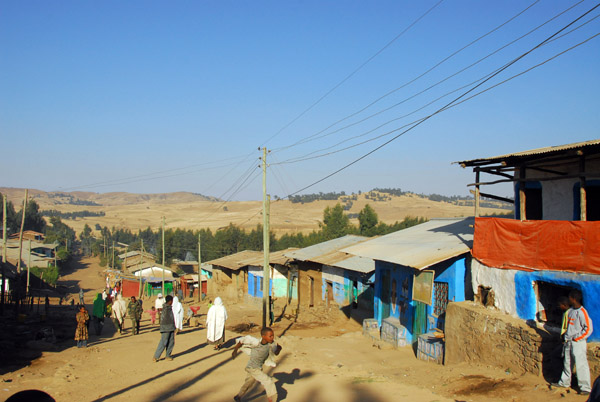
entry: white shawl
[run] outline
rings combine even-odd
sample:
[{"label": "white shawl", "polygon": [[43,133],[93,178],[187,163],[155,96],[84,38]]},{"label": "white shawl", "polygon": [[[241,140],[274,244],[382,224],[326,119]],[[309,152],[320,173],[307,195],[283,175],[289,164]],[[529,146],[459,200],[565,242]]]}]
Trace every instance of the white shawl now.
[{"label": "white shawl", "polygon": [[214,342],[222,338],[224,332],[225,322],[227,319],[227,313],[222,301],[220,297],[216,297],[214,304],[208,311],[206,323],[207,327],[207,338],[209,342]]},{"label": "white shawl", "polygon": [[181,330],[179,331],[183,330],[183,318],[184,312],[183,307],[179,300],[177,296],[176,295],[173,299],[172,308],[175,324],[176,329]]},{"label": "white shawl", "polygon": [[112,310],[112,316],[118,320],[122,322],[126,314],[126,310],[127,306],[125,300],[122,299],[122,295],[118,294],[116,298],[117,299],[113,301]]}]

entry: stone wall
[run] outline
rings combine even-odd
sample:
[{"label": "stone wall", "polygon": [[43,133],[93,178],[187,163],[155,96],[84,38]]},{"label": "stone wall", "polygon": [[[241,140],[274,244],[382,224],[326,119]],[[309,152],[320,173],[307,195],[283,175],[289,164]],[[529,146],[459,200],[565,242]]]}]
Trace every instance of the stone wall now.
[{"label": "stone wall", "polygon": [[[531,327],[523,320],[516,318],[492,308],[482,306],[470,301],[458,303],[450,303],[447,308],[445,332],[446,346],[445,364],[454,364],[464,362],[469,362],[485,365],[489,365],[509,370],[514,373],[522,373],[527,372],[543,376],[549,381],[557,380],[562,369],[561,349],[562,345],[557,334],[549,332],[542,328]],[[592,343],[588,345],[588,357],[592,380],[600,374],[600,349],[597,344]]]}]

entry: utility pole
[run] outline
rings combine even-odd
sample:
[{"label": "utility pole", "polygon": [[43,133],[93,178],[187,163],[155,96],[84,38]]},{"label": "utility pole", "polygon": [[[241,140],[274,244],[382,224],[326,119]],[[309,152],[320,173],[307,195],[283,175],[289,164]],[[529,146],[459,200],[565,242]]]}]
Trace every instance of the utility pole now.
[{"label": "utility pole", "polygon": [[165,277],[164,279],[165,274],[164,270],[165,264],[165,218],[163,215],[162,220],[162,266],[163,264],[162,271],[162,292],[164,298],[165,296]]},{"label": "utility pole", "polygon": [[144,250],[143,243],[143,239],[141,239],[141,248],[140,261],[139,280],[139,296],[137,297],[141,298],[143,293],[142,283],[143,255]]},{"label": "utility pole", "polygon": [[262,326],[267,327],[267,317],[269,316],[270,302],[269,304],[270,284],[269,243],[269,208],[270,198],[267,194],[266,169],[267,167],[267,149],[265,146],[263,149],[262,165],[263,175],[263,248],[264,252],[263,275],[263,305]]},{"label": "utility pole", "polygon": [[22,220],[20,229],[19,242],[19,256],[17,266],[17,271],[20,275],[21,269],[22,245],[25,216],[27,203],[28,193],[28,189],[26,189],[25,192],[25,196],[23,204],[22,216]]},{"label": "utility pole", "polygon": [[30,276],[31,256],[31,239],[28,240],[29,251],[27,267],[27,276],[26,285],[27,293],[30,294]]},{"label": "utility pole", "polygon": [[7,249],[6,251],[7,245],[7,199],[6,195],[3,195],[3,251],[2,262],[6,264],[7,256]]},{"label": "utility pole", "polygon": [[112,268],[114,271],[115,265],[115,242],[113,239],[112,252]]},{"label": "utility pole", "polygon": [[202,287],[201,274],[201,260],[202,262],[201,255],[201,232],[199,232],[198,235],[198,272],[197,270],[198,276],[198,289],[196,297],[197,301],[200,302],[201,298]]}]

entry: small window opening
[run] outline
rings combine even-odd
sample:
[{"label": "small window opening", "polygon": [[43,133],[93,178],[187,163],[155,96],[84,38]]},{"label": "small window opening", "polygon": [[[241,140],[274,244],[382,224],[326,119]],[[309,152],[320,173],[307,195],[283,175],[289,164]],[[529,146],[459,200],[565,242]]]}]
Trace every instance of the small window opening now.
[{"label": "small window opening", "polygon": [[525,188],[525,215],[527,220],[543,220],[542,188]]},{"label": "small window opening", "polygon": [[600,186],[590,186],[585,188],[586,192],[586,220],[591,221],[596,221],[600,220]]},{"label": "small window opening", "polygon": [[575,288],[567,286],[563,286],[541,281],[537,281],[534,285],[537,296],[537,312],[536,317],[538,321],[547,323],[549,326],[560,327],[562,324],[563,311],[559,308],[559,299],[563,297],[568,297],[570,291],[574,290]]},{"label": "small window opening", "polygon": [[495,305],[495,296],[494,292],[491,287],[486,287],[482,285],[479,285],[478,290],[478,292],[476,296],[477,300],[483,305],[487,307],[494,307]]}]

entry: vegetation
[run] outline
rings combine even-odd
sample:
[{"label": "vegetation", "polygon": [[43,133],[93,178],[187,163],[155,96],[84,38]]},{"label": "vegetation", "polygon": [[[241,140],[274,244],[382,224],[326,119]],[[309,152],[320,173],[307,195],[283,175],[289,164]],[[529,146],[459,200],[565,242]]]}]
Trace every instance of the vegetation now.
[{"label": "vegetation", "polygon": [[58,281],[60,271],[58,267],[51,264],[48,268],[31,267],[30,272],[38,277],[44,281],[52,285],[56,285],[57,279]]},{"label": "vegetation", "polygon": [[[165,263],[170,264],[173,259],[185,260],[191,258],[198,260],[198,238],[201,238],[202,261],[207,261],[245,250],[263,250],[263,234],[262,225],[257,225],[254,229],[247,231],[231,224],[214,232],[209,229],[202,229],[198,231],[179,229],[166,229],[165,234]],[[376,212],[368,205],[358,214],[359,226],[353,226],[340,203],[324,210],[322,222],[318,231],[313,231],[306,235],[301,233],[285,234],[278,238],[271,232],[270,237],[270,247],[273,252],[291,247],[302,248],[349,234],[368,236],[382,235],[406,228],[427,221],[423,218],[407,217],[402,221],[389,225],[379,221]],[[90,227],[86,225],[80,237],[83,252],[100,256],[102,265],[111,264],[112,253],[111,249],[113,242],[128,244],[128,250],[140,250],[142,239],[145,251],[155,255],[158,262],[162,262],[162,234],[160,230],[153,232],[150,228],[134,233],[127,229],[101,228],[102,239],[92,238]],[[104,248],[106,243],[106,258]]]},{"label": "vegetation", "polygon": [[337,200],[341,197],[347,194],[343,191],[339,193],[333,192],[325,193],[321,192],[317,194],[312,194],[298,195],[292,196],[289,198],[292,203],[308,203],[319,200]]},{"label": "vegetation", "polygon": [[44,210],[40,212],[44,216],[52,217],[53,216],[57,216],[63,219],[74,219],[88,217],[100,217],[105,216],[105,212],[102,211],[96,212],[86,210],[73,212],[63,212],[56,210]]}]

